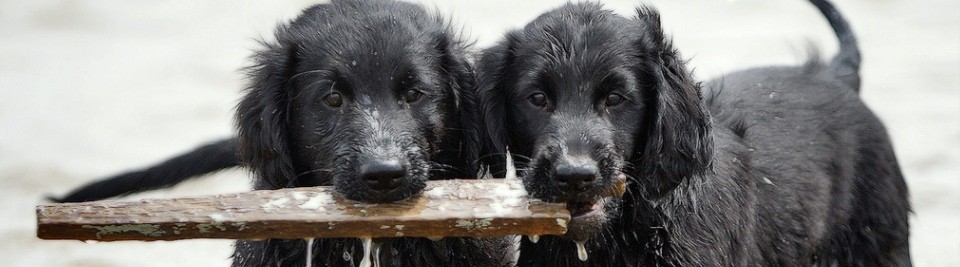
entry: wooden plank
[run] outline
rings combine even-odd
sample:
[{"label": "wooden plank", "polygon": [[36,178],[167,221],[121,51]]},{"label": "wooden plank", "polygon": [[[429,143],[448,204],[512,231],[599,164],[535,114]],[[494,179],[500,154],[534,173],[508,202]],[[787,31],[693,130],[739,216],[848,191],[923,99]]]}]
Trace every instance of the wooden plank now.
[{"label": "wooden plank", "polygon": [[430,181],[421,195],[406,200],[391,203],[371,204],[343,199],[329,187],[317,187],[256,191],[197,198],[157,199],[124,202],[108,201],[37,205],[38,237],[44,239],[92,240],[101,241],[136,240],[148,241],[205,238],[232,239],[370,237],[484,237],[511,235],[560,235],[565,233],[570,216],[564,204],[543,202],[529,197],[518,179],[487,179],[483,180],[454,180]]}]

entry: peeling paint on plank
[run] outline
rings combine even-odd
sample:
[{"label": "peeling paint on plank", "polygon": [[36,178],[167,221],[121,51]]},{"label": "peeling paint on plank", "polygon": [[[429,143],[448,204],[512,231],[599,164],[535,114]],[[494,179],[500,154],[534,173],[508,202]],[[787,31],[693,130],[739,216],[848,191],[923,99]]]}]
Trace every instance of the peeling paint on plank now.
[{"label": "peeling paint on plank", "polygon": [[86,225],[82,225],[81,228],[86,229],[94,229],[98,231],[96,235],[99,240],[104,235],[106,235],[129,232],[137,232],[143,234],[144,236],[157,237],[162,236],[166,231],[161,230],[160,226],[155,224],[127,224],[125,225],[110,225],[104,226]]}]

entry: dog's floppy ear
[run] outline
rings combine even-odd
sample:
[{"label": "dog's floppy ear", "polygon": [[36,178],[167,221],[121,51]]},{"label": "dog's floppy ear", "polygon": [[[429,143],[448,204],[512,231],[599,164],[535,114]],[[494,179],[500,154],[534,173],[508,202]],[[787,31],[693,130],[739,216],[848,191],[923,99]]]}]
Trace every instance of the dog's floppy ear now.
[{"label": "dog's floppy ear", "polygon": [[478,74],[477,92],[479,96],[480,116],[482,123],[482,128],[485,133],[484,147],[481,152],[481,163],[486,166],[494,177],[503,177],[506,171],[504,163],[506,148],[509,144],[509,140],[506,123],[507,89],[515,79],[507,72],[514,61],[514,48],[517,44],[518,40],[516,31],[506,34],[506,38],[496,45],[483,51],[477,64]]},{"label": "dog's floppy ear", "polygon": [[654,9],[640,8],[636,19],[641,25],[643,34],[639,44],[641,51],[640,56],[642,77],[652,80],[652,84],[647,84],[646,92],[647,104],[647,111],[645,115],[645,131],[639,135],[637,144],[641,146],[639,167],[649,193],[660,195],[674,188],[687,177],[705,171],[710,165],[713,153],[710,116],[702,100],[699,84],[694,82],[679,55],[663,34],[658,13]]},{"label": "dog's floppy ear", "polygon": [[256,175],[254,187],[258,189],[273,189],[285,187],[295,176],[295,172],[287,135],[287,81],[297,62],[296,51],[293,46],[265,43],[265,49],[258,52],[253,57],[254,65],[248,68],[250,83],[245,95],[238,105],[236,118],[239,135],[240,154],[243,161]]},{"label": "dog's floppy ear", "polygon": [[[445,152],[454,151],[458,154],[448,157],[456,162],[449,162],[464,173],[459,175],[471,177],[476,176],[479,152],[481,148],[481,133],[476,95],[475,91],[476,77],[474,70],[466,57],[467,53],[465,45],[457,40],[446,31],[442,31],[436,35],[436,50],[440,53],[441,75],[445,79],[444,84],[453,101],[445,101],[453,112],[449,117],[449,129],[458,129],[450,132],[444,141],[444,147],[440,148]],[[442,155],[440,161],[448,155]]]}]

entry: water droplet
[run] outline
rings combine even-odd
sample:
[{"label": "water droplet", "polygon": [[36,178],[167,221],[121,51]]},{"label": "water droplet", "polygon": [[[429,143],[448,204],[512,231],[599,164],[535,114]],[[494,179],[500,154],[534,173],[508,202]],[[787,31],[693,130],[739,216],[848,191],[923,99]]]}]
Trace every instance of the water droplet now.
[{"label": "water droplet", "polygon": [[372,240],[371,238],[361,238],[363,245],[364,255],[358,267],[370,267],[371,265],[370,256],[371,252]]},{"label": "water droplet", "polygon": [[527,236],[530,241],[531,242],[535,244],[539,241],[539,235],[529,235],[531,236]]},{"label": "water droplet", "polygon": [[376,242],[373,242],[373,267],[377,267],[381,266],[379,259],[380,248],[380,244]]},{"label": "water droplet", "polygon": [[304,240],[307,242],[306,247],[306,267],[311,267],[312,265],[312,250],[314,238],[308,238]]},{"label": "water droplet", "polygon": [[516,169],[513,161],[512,156],[509,151],[509,148],[507,148],[506,157],[506,171],[505,178],[508,179],[518,179],[516,173]]},{"label": "water droplet", "polygon": [[344,261],[352,261],[352,256],[348,251],[344,251],[343,256]]},{"label": "water droplet", "polygon": [[588,255],[584,245],[584,242],[582,241],[575,241],[577,248],[578,254],[578,258],[582,261],[587,261],[588,257]]},{"label": "water droplet", "polygon": [[351,62],[352,66],[356,66],[357,64],[356,60],[354,60]]}]

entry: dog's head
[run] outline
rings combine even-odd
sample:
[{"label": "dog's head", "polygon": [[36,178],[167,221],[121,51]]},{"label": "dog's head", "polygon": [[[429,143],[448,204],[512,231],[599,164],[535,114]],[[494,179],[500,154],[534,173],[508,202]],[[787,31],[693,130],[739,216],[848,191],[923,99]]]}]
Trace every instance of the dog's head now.
[{"label": "dog's head", "polygon": [[270,42],[253,57],[254,64],[250,69],[252,84],[238,106],[237,116],[241,153],[244,161],[259,177],[255,186],[262,189],[314,185],[334,185],[336,190],[347,198],[371,202],[385,202],[406,198],[419,192],[433,172],[456,171],[449,176],[471,174],[472,153],[476,153],[476,131],[470,129],[472,97],[471,89],[474,79],[471,69],[464,57],[464,48],[447,27],[417,5],[390,1],[335,2],[307,9],[295,20],[278,28],[275,42]]},{"label": "dog's head", "polygon": [[594,4],[571,4],[542,15],[523,29],[509,33],[504,41],[484,52],[479,63],[481,104],[487,133],[497,153],[508,147],[516,156],[527,189],[536,197],[553,202],[566,202],[573,217],[567,236],[579,241],[594,236],[618,209],[621,202],[619,194],[611,194],[619,182],[630,179],[629,194],[655,197],[674,188],[685,178],[706,168],[711,158],[712,148],[708,113],[701,102],[699,88],[692,80],[677,53],[663,35],[657,12],[641,7],[636,18],[629,19],[618,16]]}]

